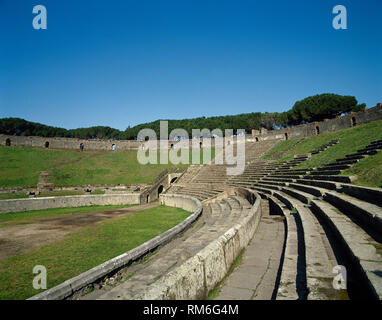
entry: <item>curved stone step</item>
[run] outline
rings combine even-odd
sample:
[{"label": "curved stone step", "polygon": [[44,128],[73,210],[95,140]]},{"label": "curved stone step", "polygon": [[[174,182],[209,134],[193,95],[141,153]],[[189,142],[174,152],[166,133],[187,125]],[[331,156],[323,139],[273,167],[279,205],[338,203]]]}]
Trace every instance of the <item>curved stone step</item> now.
[{"label": "curved stone step", "polygon": [[279,208],[279,211],[284,215],[286,223],[286,235],[284,247],[283,258],[281,262],[281,273],[276,298],[278,300],[295,300],[299,299],[296,278],[297,280],[298,260],[298,239],[296,222],[294,217],[286,206],[275,197],[268,195],[268,198],[271,204]]},{"label": "curved stone step", "polygon": [[[314,188],[323,194],[325,200],[329,200],[325,195],[328,193],[333,205],[323,201],[314,199],[310,201],[313,211],[319,213],[329,224],[335,231],[342,243],[347,249],[347,254],[352,256],[352,260],[359,261],[364,260],[363,262],[359,262],[357,267],[360,273],[366,275],[364,278],[368,284],[372,293],[376,297],[381,298],[382,286],[382,282],[380,272],[382,265],[381,255],[376,253],[376,248],[381,248],[381,233],[377,223],[373,223],[373,219],[377,219],[381,212],[381,208],[338,193],[333,191]],[[373,228],[376,233],[368,233],[361,228],[362,225],[356,225],[348,215],[357,215],[360,220],[359,215],[363,215],[362,223],[366,224],[366,227]],[[337,209],[346,209],[346,215]],[[371,240],[371,235],[378,237]],[[353,206],[349,211],[349,205]]]},{"label": "curved stone step", "polygon": [[[279,190],[287,194],[288,194],[304,203],[309,204],[310,202],[314,197],[314,196],[309,193],[302,191],[295,190],[291,188],[285,187],[287,186],[280,186],[279,182],[275,182],[272,186],[272,182],[267,182],[266,186],[261,182],[260,182],[255,185],[262,187],[262,186],[275,190]],[[289,183],[285,183],[284,185],[289,185]]]},{"label": "curved stone step", "polygon": [[342,192],[359,199],[362,200],[367,201],[374,204],[379,206],[382,207],[382,189],[380,188],[373,188],[360,186],[349,184],[342,184],[336,189],[341,192]]},{"label": "curved stone step", "polygon": [[364,150],[359,150],[355,153],[346,157],[351,158],[355,156],[363,156],[361,155],[369,156],[377,154],[379,150],[373,149],[368,149]]},{"label": "curved stone step", "polygon": [[350,177],[346,176],[340,176],[322,175],[308,175],[303,178],[303,179],[316,180],[321,180],[330,181],[347,183],[351,183],[352,181],[352,179]]},{"label": "curved stone step", "polygon": [[313,176],[316,175],[337,175],[341,173],[341,170],[332,170],[325,168],[326,169],[319,168],[319,169],[312,171],[307,175]]},{"label": "curved stone step", "polygon": [[370,236],[350,220],[346,215],[339,212],[331,205],[325,202],[317,200],[312,200],[312,209],[324,219],[331,227],[335,232],[337,238],[341,243],[343,247],[347,250],[347,254],[351,256],[354,263],[370,289],[370,293],[374,298],[381,299],[382,297],[382,278],[381,274],[382,264],[382,259],[381,254],[378,254],[376,249],[377,245],[376,241],[370,238]]},{"label": "curved stone step", "polygon": [[357,152],[372,151],[378,151],[382,150],[382,144],[373,144],[375,145],[370,145],[362,149],[357,150]]},{"label": "curved stone step", "polygon": [[[299,239],[300,253],[300,259],[305,260],[305,274],[306,280],[305,284],[308,291],[304,294],[303,281],[302,279],[298,290],[301,299],[337,299],[338,294],[332,286],[333,275],[332,273],[333,267],[338,264],[332,249],[325,239],[325,232],[309,208],[305,207],[302,202],[280,191],[272,191],[273,195],[286,205],[290,209],[295,209],[295,216],[297,227],[300,233]],[[304,264],[303,260],[300,264],[300,269]],[[305,276],[300,274],[300,278]]]},{"label": "curved stone step", "polygon": [[330,203],[338,208],[342,211],[344,211],[356,217],[366,225],[371,228],[375,230],[378,234],[382,235],[382,208],[372,204],[359,200],[347,195],[340,194],[334,191],[329,191],[324,194],[324,200]]},{"label": "curved stone step", "polygon": [[[304,186],[304,185],[292,183],[288,183],[288,186],[299,190],[301,191],[294,190],[290,188],[277,185],[269,185],[265,186],[276,190],[278,189],[294,197],[307,204],[308,204],[316,197],[323,197],[325,201],[329,202],[340,210],[344,211],[349,215],[359,220],[360,224],[366,228],[370,228],[374,230],[382,236],[382,208],[378,206],[360,200],[350,196],[341,194],[338,192],[321,188]],[[262,186],[262,182],[256,185]]]},{"label": "curved stone step", "polygon": [[354,159],[340,158],[342,159],[337,159],[336,161],[328,163],[327,165],[324,165],[325,168],[325,166],[338,165],[353,165],[355,163],[359,162],[359,159]]},{"label": "curved stone step", "polygon": [[340,183],[331,181],[320,180],[306,179],[297,179],[296,182],[300,184],[305,184],[309,185],[327,189],[336,190]]},{"label": "curved stone step", "polygon": [[320,169],[335,170],[345,170],[351,167],[351,164],[339,164],[335,163],[337,164],[329,164],[325,165],[322,167],[320,167]]},{"label": "curved stone step", "polygon": [[265,181],[272,181],[287,182],[292,182],[297,179],[287,178],[275,178],[267,177],[260,180]]},{"label": "curved stone step", "polygon": [[353,154],[351,155],[346,155],[346,157],[339,160],[347,159],[352,160],[357,159],[359,160],[364,158],[366,156],[362,154]]}]

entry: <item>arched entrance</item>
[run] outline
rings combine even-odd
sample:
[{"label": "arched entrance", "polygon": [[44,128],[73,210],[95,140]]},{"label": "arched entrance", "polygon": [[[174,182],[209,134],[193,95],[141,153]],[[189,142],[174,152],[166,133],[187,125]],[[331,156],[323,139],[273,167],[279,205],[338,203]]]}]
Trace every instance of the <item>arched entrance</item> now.
[{"label": "arched entrance", "polygon": [[319,126],[317,126],[315,127],[316,135],[319,135],[320,134],[320,130]]},{"label": "arched entrance", "polygon": [[171,144],[170,147],[172,149],[174,149],[174,144]]},{"label": "arched entrance", "polygon": [[351,124],[353,127],[357,125],[356,119],[357,118],[353,117],[351,119]]},{"label": "arched entrance", "polygon": [[49,141],[46,141],[45,144],[45,148],[49,148]]},{"label": "arched entrance", "polygon": [[146,198],[146,202],[149,203],[149,194],[147,194]]},{"label": "arched entrance", "polygon": [[6,146],[11,146],[11,141],[8,137],[6,140]]},{"label": "arched entrance", "polygon": [[115,151],[116,149],[116,145],[114,144],[112,144],[112,151]]},{"label": "arched entrance", "polygon": [[285,140],[288,140],[288,133],[284,133],[285,137]]},{"label": "arched entrance", "polygon": [[201,148],[202,148],[203,143],[201,141],[199,144],[200,149]]},{"label": "arched entrance", "polygon": [[163,191],[164,188],[163,185],[160,185],[158,189],[158,198],[159,196]]},{"label": "arched entrance", "polygon": [[257,136],[255,139],[256,142],[259,142],[259,138]]},{"label": "arched entrance", "polygon": [[174,183],[177,179],[177,177],[175,177],[171,179],[170,184]]}]

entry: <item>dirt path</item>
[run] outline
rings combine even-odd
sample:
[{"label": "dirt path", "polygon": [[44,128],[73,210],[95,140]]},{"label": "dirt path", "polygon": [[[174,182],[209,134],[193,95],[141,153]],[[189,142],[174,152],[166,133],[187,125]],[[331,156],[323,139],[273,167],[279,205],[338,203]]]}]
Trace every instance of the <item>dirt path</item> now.
[{"label": "dirt path", "polygon": [[12,225],[12,226],[0,228],[0,261],[13,256],[26,253],[43,244],[60,240],[67,234],[77,231],[82,228],[94,225],[98,222],[119,217],[125,216],[131,213],[155,207],[159,205],[159,201],[146,204],[125,208],[107,210],[88,213],[62,216],[49,218],[26,224]]}]

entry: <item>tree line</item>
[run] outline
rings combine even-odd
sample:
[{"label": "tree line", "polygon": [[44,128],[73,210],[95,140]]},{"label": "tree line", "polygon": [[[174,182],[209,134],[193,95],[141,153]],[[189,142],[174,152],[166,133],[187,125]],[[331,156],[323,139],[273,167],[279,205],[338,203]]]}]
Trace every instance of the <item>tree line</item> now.
[{"label": "tree line", "polygon": [[[310,122],[333,118],[339,115],[354,111],[365,110],[366,104],[358,104],[357,99],[353,96],[345,96],[334,94],[321,94],[319,95],[311,96],[296,102],[290,110],[280,113],[247,113],[235,115],[208,117],[203,117],[179,120],[168,120],[168,128],[170,133],[173,129],[180,128],[185,129],[191,138],[192,133],[192,129],[220,129],[224,132],[225,129],[243,129],[249,132],[253,129],[265,128],[269,130],[273,130]],[[159,138],[160,124],[160,120],[146,123],[127,128],[123,131],[106,126],[95,126],[87,128],[67,129],[49,126],[38,123],[28,121],[18,118],[2,118],[0,121],[0,133],[9,135],[30,136],[55,137],[62,137],[88,139],[105,139],[128,140],[136,139],[138,133],[141,129],[148,128],[153,129]]]}]

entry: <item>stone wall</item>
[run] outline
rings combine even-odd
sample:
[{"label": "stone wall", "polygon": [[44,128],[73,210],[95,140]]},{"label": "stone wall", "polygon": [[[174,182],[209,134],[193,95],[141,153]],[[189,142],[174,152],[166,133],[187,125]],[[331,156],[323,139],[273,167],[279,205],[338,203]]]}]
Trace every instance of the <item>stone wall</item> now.
[{"label": "stone wall", "polygon": [[0,213],[25,211],[67,207],[75,207],[97,205],[115,205],[136,204],[140,204],[140,193],[131,194],[116,194],[94,195],[63,196],[59,197],[48,197],[34,198],[18,199],[0,200]]},{"label": "stone wall", "polygon": [[346,115],[332,119],[328,119],[321,122],[313,122],[311,123],[278,130],[268,131],[260,130],[262,131],[254,130],[252,132],[253,137],[257,140],[287,139],[300,138],[317,135],[318,134],[327,132],[331,132],[348,128],[361,124],[362,124],[377,120],[382,120],[382,104],[380,103],[375,107],[358,112],[352,112]]},{"label": "stone wall", "polygon": [[[252,136],[255,141],[278,139],[286,139],[299,138],[316,135],[320,133],[335,131],[348,128],[357,125],[373,121],[382,119],[382,103],[378,103],[375,107],[358,112],[350,113],[344,116],[319,122],[315,122],[284,129],[276,130],[266,130],[264,127],[259,130],[252,130]],[[115,151],[128,150],[136,150],[144,148],[147,150],[147,143],[141,141],[131,140],[99,140],[87,139],[65,138],[50,138],[30,136],[16,136],[0,135],[0,145],[5,146],[26,146],[42,148],[80,150],[80,144],[84,144],[84,150],[113,150],[113,145],[115,145]],[[198,141],[188,140],[189,148],[199,148],[214,144],[214,139],[206,139],[201,140],[202,144],[201,147]],[[167,149],[178,148],[180,144],[175,141],[167,141]],[[159,149],[159,142],[156,147]]]},{"label": "stone wall", "polygon": [[31,136],[14,136],[0,135],[0,145],[23,146],[54,149],[69,149],[80,150],[80,144],[82,143],[84,146],[84,150],[106,150],[113,151],[113,143],[116,147],[116,151],[121,150],[137,150],[142,144],[142,142],[131,140],[123,140],[119,141],[107,140],[83,139],[69,138],[51,138]]},{"label": "stone wall", "polygon": [[191,212],[193,212],[198,209],[201,204],[200,201],[195,201],[195,198],[189,196],[173,194],[161,194],[160,197],[160,203],[163,205],[178,208]]},{"label": "stone wall", "polygon": [[[0,135],[0,146],[19,146],[52,149],[61,149],[80,150],[80,146],[82,143],[84,147],[83,151],[92,150],[103,150],[113,152],[113,144],[115,147],[115,151],[134,150],[148,150],[148,143],[143,141],[129,140],[117,140],[119,141],[109,140],[83,139],[69,138],[52,138],[32,136],[18,136]],[[190,149],[199,149],[206,146],[214,146],[214,139],[208,138],[197,140],[169,141],[164,145],[169,149],[176,149],[180,148],[181,144],[189,145]],[[160,147],[159,139],[155,144],[156,145],[149,147],[153,150],[161,148]]]}]

